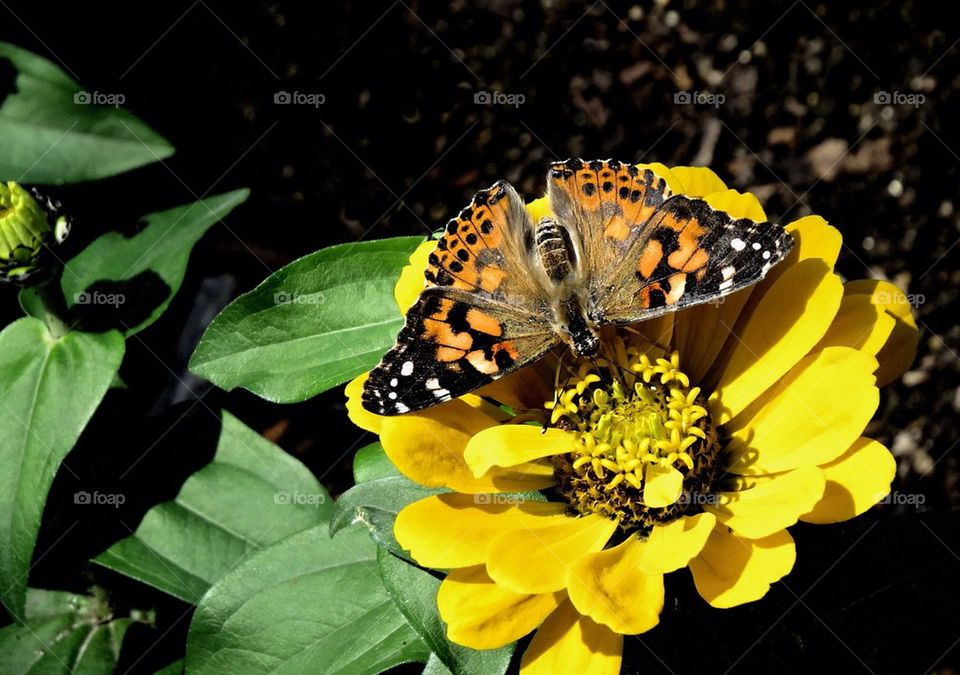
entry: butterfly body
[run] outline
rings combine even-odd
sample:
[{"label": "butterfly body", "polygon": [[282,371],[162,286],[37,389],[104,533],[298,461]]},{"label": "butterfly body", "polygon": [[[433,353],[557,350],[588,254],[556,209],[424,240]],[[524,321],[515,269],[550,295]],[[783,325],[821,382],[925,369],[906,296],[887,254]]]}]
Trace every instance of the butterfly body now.
[{"label": "butterfly body", "polygon": [[533,361],[558,345],[565,344],[579,357],[592,357],[600,352],[600,329],[605,325],[626,325],[722,297],[759,281],[792,248],[793,238],[779,225],[728,216],[702,200],[678,195],[653,171],[613,160],[591,161],[573,159],[551,165],[547,193],[552,214],[534,222],[514,188],[502,181],[481,192],[448,224],[425,270],[425,289],[408,312],[396,344],[371,373],[364,387],[363,406],[377,414],[394,415],[424,408],[474,390]]}]

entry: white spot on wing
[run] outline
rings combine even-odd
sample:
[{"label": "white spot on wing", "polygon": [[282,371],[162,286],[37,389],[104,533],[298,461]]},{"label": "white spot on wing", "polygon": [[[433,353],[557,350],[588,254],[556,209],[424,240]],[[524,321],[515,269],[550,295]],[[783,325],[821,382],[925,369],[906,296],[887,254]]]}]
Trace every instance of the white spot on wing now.
[{"label": "white spot on wing", "polygon": [[769,251],[763,251],[762,256],[763,259],[765,260],[769,259],[771,255]]},{"label": "white spot on wing", "polygon": [[753,242],[752,245],[753,250],[760,250],[761,248],[761,244],[758,242]]},{"label": "white spot on wing", "polygon": [[403,376],[408,376],[412,374],[414,369],[414,363],[411,361],[406,361],[401,368],[400,374]]},{"label": "white spot on wing", "polygon": [[396,378],[392,378],[390,382],[390,386],[392,387],[396,387],[398,384],[398,379]]},{"label": "white spot on wing", "polygon": [[745,242],[739,238],[735,238],[730,241],[732,247],[737,251],[742,251],[746,246]]},{"label": "white spot on wing", "polygon": [[728,280],[721,282],[718,287],[721,291],[725,290],[733,285],[733,281],[732,279],[728,279]]},{"label": "white spot on wing", "polygon": [[426,388],[430,390],[436,390],[440,388],[440,386],[438,378],[429,378],[425,383]]},{"label": "white spot on wing", "polygon": [[396,410],[399,414],[403,414],[404,413],[409,412],[410,408],[402,403],[396,403],[395,406]]},{"label": "white spot on wing", "polygon": [[388,397],[392,400],[396,400],[398,396],[397,392],[392,391],[388,393]]},{"label": "white spot on wing", "polygon": [[[731,280],[736,272],[736,268],[732,265],[730,266],[724,267],[721,271],[724,281]],[[722,284],[720,288],[723,288]]]}]

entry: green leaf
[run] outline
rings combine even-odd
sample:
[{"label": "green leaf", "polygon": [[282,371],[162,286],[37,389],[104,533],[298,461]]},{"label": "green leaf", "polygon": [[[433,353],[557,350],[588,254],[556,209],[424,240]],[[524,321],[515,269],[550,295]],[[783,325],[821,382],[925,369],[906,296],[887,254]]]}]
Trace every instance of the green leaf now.
[{"label": "green leaf", "polygon": [[376,443],[359,451],[354,462],[354,473],[357,484],[339,497],[335,503],[330,522],[331,536],[350,525],[357,523],[365,526],[376,543],[400,555],[404,555],[393,534],[393,526],[397,515],[402,508],[415,501],[448,490],[423,487],[400,474],[390,462],[380,444]]},{"label": "green leaf", "polygon": [[0,492],[0,587],[6,589],[2,596],[3,603],[16,618],[22,616],[29,567],[47,495],[58,467],[76,441],[109,387],[120,364],[124,351],[123,337],[116,331],[95,334],[71,332],[55,339],[39,319],[24,317],[7,326],[0,334],[0,440],[0,471],[5,485]]},{"label": "green leaf", "polygon": [[[110,232],[99,237],[66,264],[60,282],[68,306],[96,304],[105,305],[94,309],[111,313],[106,317],[115,319],[112,325],[131,335],[146,328],[163,314],[182,282],[191,250],[206,231],[248,198],[250,190],[242,189],[145,216],[146,227],[133,236],[128,238],[118,232]],[[26,289],[21,292],[20,304],[29,314],[37,316],[39,302],[30,296],[36,295],[35,289]],[[140,314],[135,313],[134,307],[141,307]]]},{"label": "green leaf", "polygon": [[377,571],[376,547],[362,529],[352,527],[330,540],[323,525],[297,534],[258,553],[225,576],[205,595],[193,618],[188,639],[186,667],[191,674],[256,673],[376,673],[405,662],[426,662],[430,652],[397,608],[381,582]]},{"label": "green leaf", "polygon": [[73,594],[64,592],[28,589],[23,623],[10,625],[0,629],[0,672],[11,675],[31,673],[96,674],[109,675],[114,672],[126,631],[133,622],[130,618],[113,618],[111,611],[102,598]]},{"label": "green leaf", "polygon": [[143,122],[119,106],[125,102],[121,91],[99,92],[86,90],[50,61],[8,43],[0,42],[0,59],[7,59],[16,70],[16,91],[0,101],[0,135],[3,151],[0,155],[0,179],[29,183],[69,183],[100,179],[161,160],[173,154],[173,147]]},{"label": "green leaf", "polygon": [[276,271],[256,288],[236,299],[212,321],[191,360],[191,370],[227,390],[243,387],[273,402],[299,402],[344,382],[374,366],[393,343],[403,321],[392,294],[400,272],[422,237],[406,237],[333,246],[306,256]]},{"label": "green leaf", "polygon": [[479,651],[464,647],[451,642],[447,639],[445,626],[439,614],[436,598],[441,581],[429,573],[391,554],[380,548],[378,555],[379,568],[382,581],[401,612],[440,661],[455,675],[479,673],[486,675],[498,675],[504,673],[509,665],[514,648],[513,644],[499,649]]},{"label": "green leaf", "polygon": [[292,534],[327,522],[332,506],[328,493],[310,472],[298,461],[224,411],[221,435],[213,461],[188,479],[175,500],[160,504],[150,509],[133,535],[120,541],[94,559],[97,563],[146,583],[190,603],[196,604],[213,583],[251,554]]}]

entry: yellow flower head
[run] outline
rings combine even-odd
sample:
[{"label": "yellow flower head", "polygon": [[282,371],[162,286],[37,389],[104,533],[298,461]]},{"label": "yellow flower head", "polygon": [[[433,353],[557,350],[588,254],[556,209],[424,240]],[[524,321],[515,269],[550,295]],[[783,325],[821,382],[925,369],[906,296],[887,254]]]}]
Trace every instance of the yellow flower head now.
[{"label": "yellow flower head", "polygon": [[[730,607],[759,599],[794,566],[795,546],[786,528],[799,521],[826,523],[846,520],[866,511],[889,491],[896,464],[887,448],[861,434],[879,405],[878,387],[898,377],[914,358],[918,333],[904,295],[885,280],[842,282],[832,270],[841,246],[840,234],[820,217],[809,216],[787,225],[798,245],[761,283],[724,299],[622,329],[606,329],[600,358],[562,365],[561,390],[553,391],[558,355],[501,379],[478,392],[421,412],[386,419],[365,411],[358,404],[363,376],[347,387],[349,415],[361,427],[379,433],[385,450],[398,469],[420,484],[452,490],[408,505],[394,523],[397,540],[423,566],[451,570],[439,589],[438,606],[451,640],[479,650],[500,647],[537,630],[521,661],[524,672],[618,672],[623,636],[648,631],[657,624],[664,601],[663,575],[687,567],[701,596],[714,607]],[[702,198],[735,217],[767,220],[756,197],[730,190],[710,170],[650,165],[676,192]],[[428,241],[413,255],[396,288],[397,302],[404,311],[423,287],[421,271],[434,244]],[[544,215],[545,199],[527,205],[533,215]]]}]

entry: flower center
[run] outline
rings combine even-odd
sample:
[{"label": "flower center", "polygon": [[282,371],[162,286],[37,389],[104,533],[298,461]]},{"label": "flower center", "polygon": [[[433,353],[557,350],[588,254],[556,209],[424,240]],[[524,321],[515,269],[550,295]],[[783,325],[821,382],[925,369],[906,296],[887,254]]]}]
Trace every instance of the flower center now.
[{"label": "flower center", "polygon": [[555,469],[561,493],[580,514],[594,513],[618,519],[623,530],[647,532],[652,526],[701,510],[711,492],[718,469],[719,441],[699,387],[691,387],[688,376],[679,369],[679,354],[675,351],[666,358],[651,359],[645,351],[618,338],[612,344],[617,363],[613,364],[604,359],[579,363],[575,379],[561,392],[551,414],[551,424],[574,431],[577,437],[574,451],[555,457]]}]

